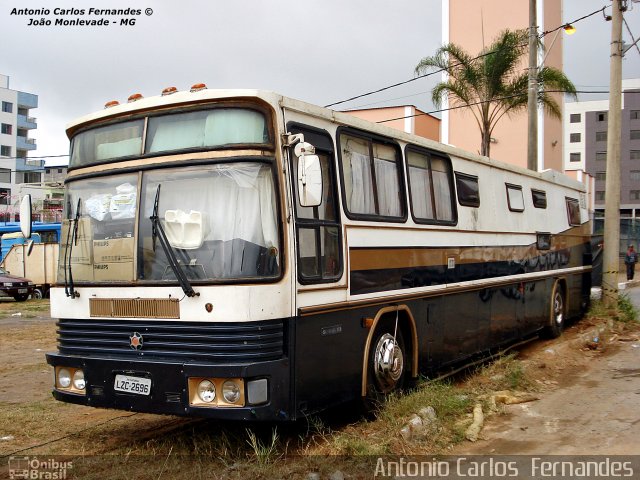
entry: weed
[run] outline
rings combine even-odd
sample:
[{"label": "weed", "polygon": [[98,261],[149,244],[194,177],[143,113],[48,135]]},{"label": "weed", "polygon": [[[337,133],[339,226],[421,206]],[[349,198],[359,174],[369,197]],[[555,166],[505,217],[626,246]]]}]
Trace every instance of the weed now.
[{"label": "weed", "polygon": [[629,298],[628,294],[619,294],[617,306],[616,308],[609,307],[602,301],[593,301],[588,313],[588,317],[611,318],[626,324],[638,322],[638,311]]},{"label": "weed", "polygon": [[624,323],[633,323],[638,321],[638,311],[633,304],[627,294],[621,294],[618,298],[618,313],[617,319]]},{"label": "weed", "polygon": [[387,432],[386,438],[369,438],[362,436],[362,432],[357,432],[342,433],[337,435],[334,440],[334,445],[340,455],[357,456],[377,456],[384,455],[389,453],[389,440],[393,437],[394,433]]},{"label": "weed", "polygon": [[252,430],[248,429],[246,431],[249,438],[248,438],[247,442],[253,451],[253,455],[259,465],[267,465],[272,463],[279,457],[277,448],[278,440],[278,436],[277,429],[273,428],[272,434],[270,443],[263,443]]}]

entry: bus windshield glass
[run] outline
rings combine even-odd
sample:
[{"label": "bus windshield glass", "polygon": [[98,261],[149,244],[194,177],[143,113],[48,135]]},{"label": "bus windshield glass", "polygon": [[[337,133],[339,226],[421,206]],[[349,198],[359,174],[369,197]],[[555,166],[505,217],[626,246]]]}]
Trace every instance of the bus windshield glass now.
[{"label": "bus windshield glass", "polygon": [[153,155],[184,150],[206,150],[241,145],[264,145],[270,143],[270,134],[265,116],[262,112],[250,109],[218,107],[214,109],[202,110],[163,115],[153,116],[148,119],[148,126],[145,134],[145,120],[141,119],[98,127],[82,132],[73,138],[71,151],[70,168],[110,162],[147,155]]},{"label": "bus windshield glass", "polygon": [[[222,164],[160,169],[131,174],[80,180],[68,184],[67,218],[75,218],[75,210],[80,200],[80,213],[75,242],[66,241],[73,230],[67,220],[64,225],[59,278],[64,278],[64,269],[71,269],[74,282],[121,282],[146,281],[176,283],[175,268],[180,268],[190,281],[225,281],[237,279],[258,279],[279,277],[280,271],[276,198],[271,165],[266,163],[236,162]],[[155,211],[169,245],[163,247],[151,220],[157,198]],[[178,264],[171,266],[169,247]],[[138,195],[138,183],[142,185]]]},{"label": "bus windshield glass", "polygon": [[158,197],[157,213],[167,238],[183,271],[189,280],[211,280],[268,277],[279,275],[277,258],[279,247],[276,206],[272,171],[269,165],[256,163],[224,163],[210,166],[159,170],[143,174],[139,253],[140,263],[139,280],[175,281],[175,275],[169,264],[166,253],[153,233],[151,218],[159,183],[162,187]]}]

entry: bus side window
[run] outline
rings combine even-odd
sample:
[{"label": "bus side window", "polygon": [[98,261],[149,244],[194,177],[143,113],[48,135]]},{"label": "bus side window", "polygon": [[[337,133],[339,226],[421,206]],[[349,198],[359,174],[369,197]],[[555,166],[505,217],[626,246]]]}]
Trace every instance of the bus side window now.
[{"label": "bus side window", "polygon": [[457,220],[452,192],[452,169],[448,160],[418,150],[411,146],[406,152],[410,197],[414,220],[418,223],[442,223],[455,224]]},{"label": "bus side window", "polygon": [[576,226],[581,225],[580,208],[579,201],[569,197],[565,197],[567,210],[568,222],[570,226]]},{"label": "bus side window", "polygon": [[340,141],[342,173],[346,212],[350,218],[370,219],[376,221],[388,219],[398,221],[402,221],[405,214],[405,210],[402,192],[401,169],[399,161],[400,153],[396,145],[382,139],[378,140],[362,135],[340,134]]},{"label": "bus side window", "polygon": [[[305,140],[314,145],[321,164],[323,188],[321,203],[315,207],[302,207],[299,202],[297,188],[297,158],[291,154],[291,175],[293,186],[295,206],[298,266],[298,275],[300,283],[307,284],[334,282],[342,276],[342,254],[340,221],[337,208],[335,174],[333,165],[332,142],[328,135],[304,130]],[[301,131],[293,127],[292,131],[297,133]]]},{"label": "bus side window", "polygon": [[479,186],[478,177],[476,176],[455,172],[458,201],[461,206],[478,207],[480,206]]}]

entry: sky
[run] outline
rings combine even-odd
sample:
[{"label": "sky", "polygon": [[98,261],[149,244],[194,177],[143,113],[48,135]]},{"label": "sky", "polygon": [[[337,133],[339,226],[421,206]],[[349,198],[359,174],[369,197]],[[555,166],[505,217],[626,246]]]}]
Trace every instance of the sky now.
[{"label": "sky", "polygon": [[[209,88],[253,88],[270,90],[322,106],[412,78],[416,64],[424,57],[432,55],[441,44],[441,0],[59,0],[0,0],[0,73],[10,77],[10,88],[39,95],[39,107],[30,113],[37,118],[38,128],[29,134],[36,139],[38,147],[30,156],[62,155],[69,152],[65,126],[74,119],[103,108],[105,102],[116,99],[123,103],[132,92],[154,97],[169,85],[185,91],[194,83],[205,82]],[[575,24],[577,33],[564,39],[564,71],[579,89],[608,89],[611,24],[598,14]],[[436,75],[335,107],[339,109],[412,104],[425,111],[433,110],[429,92],[440,78]],[[569,22],[610,4],[610,0],[564,0],[564,22]],[[628,52],[623,62],[623,78],[640,78],[640,52],[634,48]],[[104,18],[117,22],[107,26],[55,26],[56,19],[77,19],[88,20]],[[631,9],[624,15],[636,40],[640,34],[640,3],[630,3]],[[89,9],[139,8],[140,15],[89,15]],[[12,15],[12,9],[50,9],[49,15]],[[54,9],[85,9],[84,15],[55,15]],[[120,25],[120,18],[135,18],[135,25]],[[580,100],[601,99],[602,95],[580,95]],[[42,19],[51,21],[51,25],[28,25]],[[632,43],[627,28],[623,28],[623,39]],[[66,163],[65,157],[48,163]]]}]

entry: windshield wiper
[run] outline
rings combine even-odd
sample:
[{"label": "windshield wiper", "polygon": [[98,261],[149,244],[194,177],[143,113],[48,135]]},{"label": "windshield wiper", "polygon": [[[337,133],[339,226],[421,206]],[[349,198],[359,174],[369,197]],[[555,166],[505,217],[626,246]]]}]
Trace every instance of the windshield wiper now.
[{"label": "windshield wiper", "polygon": [[80,214],[81,197],[79,198],[77,204],[75,216],[73,223],[73,227],[69,226],[67,237],[67,244],[65,250],[64,266],[65,278],[65,293],[67,297],[75,298],[79,297],[79,293],[75,291],[72,272],[72,249],[74,244],[77,244],[77,236]]},{"label": "windshield wiper", "polygon": [[173,271],[185,295],[189,297],[199,296],[199,293],[194,291],[186,275],[178,263],[175,253],[166,236],[158,216],[159,203],[161,184],[158,184],[155,197],[152,215],[149,217],[152,223],[152,235],[153,249],[155,252],[156,246],[156,239],[159,239],[160,243],[167,258],[169,265]]}]

